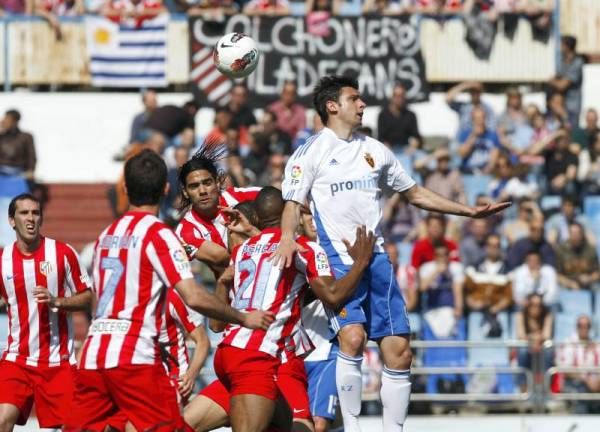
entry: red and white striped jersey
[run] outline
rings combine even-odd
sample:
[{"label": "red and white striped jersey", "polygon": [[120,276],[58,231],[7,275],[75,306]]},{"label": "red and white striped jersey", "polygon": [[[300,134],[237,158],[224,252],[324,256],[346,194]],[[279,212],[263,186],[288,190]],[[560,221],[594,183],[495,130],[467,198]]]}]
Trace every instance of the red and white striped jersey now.
[{"label": "red and white striped jersey", "polygon": [[68,297],[91,288],[91,284],[77,254],[70,245],[48,238],[42,237],[40,245],[36,251],[30,255],[23,254],[14,243],[0,251],[0,295],[8,307],[9,329],[7,346],[0,359],[36,367],[57,366],[63,364],[75,364],[71,323],[67,312],[60,310],[55,312],[49,308],[47,304],[37,304],[33,296],[34,289],[38,286],[47,288],[53,296]]},{"label": "red and white striped jersey", "polygon": [[159,341],[163,363],[169,375],[173,377],[178,377],[185,373],[189,367],[189,356],[185,341],[187,335],[203,324],[204,320],[202,315],[188,307],[175,289],[170,288],[167,293],[167,300],[161,329],[159,337]]},{"label": "red and white striped jersey", "polygon": [[[189,258],[192,259],[204,241],[211,241],[225,248],[228,247],[227,231],[224,215],[219,211],[214,219],[210,220],[204,218],[191,208],[185,215],[176,228],[176,232],[183,243]],[[258,187],[251,188],[230,188],[221,192],[219,206],[233,207],[241,202],[254,200],[260,191]]]},{"label": "red and white striped jersey", "polygon": [[145,212],[128,212],[103,231],[95,245],[93,268],[94,286],[98,300],[95,317],[91,324],[82,352],[80,367],[84,369],[106,369],[128,364],[155,364],[159,362],[158,334],[160,330],[166,297],[166,288],[176,285],[180,280],[193,278],[189,262],[179,240],[170,228],[153,215]]},{"label": "red and white striped jersey", "polygon": [[306,250],[295,254],[294,265],[282,270],[268,259],[278,246],[281,235],[281,228],[267,228],[260,234],[249,239],[233,250],[231,260],[234,267],[234,278],[233,289],[228,293],[233,307],[242,311],[248,311],[259,309],[273,312],[276,318],[267,331],[246,329],[238,325],[228,324],[225,329],[221,345],[228,345],[245,349],[261,351],[279,358],[283,350],[290,353],[297,351],[295,333],[301,323],[301,302],[307,282],[322,276],[333,276],[325,251],[318,244],[300,236],[296,241]]}]

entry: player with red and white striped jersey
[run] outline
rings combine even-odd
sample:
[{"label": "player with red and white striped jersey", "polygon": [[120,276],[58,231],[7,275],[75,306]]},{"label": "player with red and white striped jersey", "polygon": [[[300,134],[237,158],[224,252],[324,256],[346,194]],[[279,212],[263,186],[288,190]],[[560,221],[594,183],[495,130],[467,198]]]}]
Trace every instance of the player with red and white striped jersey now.
[{"label": "player with red and white striped jersey", "polygon": [[127,160],[125,167],[125,182],[130,205],[129,211],[103,231],[96,243],[94,255],[94,281],[97,298],[96,313],[83,348],[76,383],[76,392],[66,430],[105,430],[116,413],[122,414],[138,430],[170,431],[183,430],[185,426],[179,412],[176,393],[161,364],[159,356],[158,336],[168,287],[174,287],[189,307],[205,315],[254,328],[267,328],[272,320],[272,314],[260,310],[245,314],[233,309],[195,283],[184,250],[174,232],[156,217],[161,199],[168,190],[166,165],[159,155],[148,149]]},{"label": "player with red and white striped jersey", "polygon": [[[294,258],[293,266],[281,269],[271,263],[270,257],[277,248],[281,237],[280,221],[284,203],[280,190],[272,187],[264,187],[255,202],[262,232],[246,241],[232,251],[233,283],[228,293],[232,306],[247,313],[260,308],[275,314],[275,322],[266,330],[249,331],[235,324],[226,324],[223,338],[215,355],[215,370],[219,379],[231,395],[231,406],[230,419],[233,430],[248,431],[262,430],[267,427],[273,414],[277,395],[276,374],[280,364],[279,355],[296,326],[300,323],[301,300],[308,282],[316,295],[333,308],[350,295],[356,287],[371,256],[374,241],[372,233],[367,234],[363,227],[358,229],[356,243],[348,248],[355,260],[350,272],[337,282],[332,275],[327,256],[320,246],[302,237],[296,238],[300,247]],[[222,296],[227,292],[225,277],[220,279],[217,288],[217,295]]]},{"label": "player with red and white striped jersey", "polygon": [[[209,353],[210,347],[210,342],[204,326],[204,317],[191,309],[185,304],[179,294],[173,289],[169,289],[167,293],[166,306],[159,338],[163,364],[167,370],[168,374],[178,391],[184,406],[192,392],[195,381]],[[194,357],[190,360],[186,343],[186,336],[190,337],[195,343]]]},{"label": "player with red and white striped jersey", "polygon": [[[227,225],[228,220],[227,216],[220,208],[225,207],[232,207],[241,202],[254,200],[261,188],[231,188],[221,191],[221,183],[217,163],[226,149],[221,146],[204,146],[188,161],[180,168],[179,179],[182,191],[181,198],[182,208],[190,208],[176,227],[176,233],[184,244],[189,258],[196,258],[210,266],[217,277],[229,263],[231,245],[229,243]],[[257,234],[259,230],[252,230],[249,235]]]},{"label": "player with red and white striped jersey", "polygon": [[29,193],[14,197],[9,206],[9,221],[16,233],[17,241],[0,251],[0,298],[6,303],[9,321],[8,344],[0,358],[0,430],[12,430],[15,424],[25,424],[35,401],[39,427],[56,428],[65,423],[74,387],[73,378],[75,361],[73,349],[73,337],[69,311],[84,310],[90,307],[92,298],[91,283],[76,253],[70,245],[40,235],[42,211],[39,201]]}]

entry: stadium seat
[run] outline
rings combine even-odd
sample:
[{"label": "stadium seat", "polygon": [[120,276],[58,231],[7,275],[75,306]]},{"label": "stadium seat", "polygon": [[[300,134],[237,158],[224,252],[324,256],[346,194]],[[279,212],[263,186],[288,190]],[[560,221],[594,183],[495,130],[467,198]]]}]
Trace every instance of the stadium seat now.
[{"label": "stadium seat", "polygon": [[562,201],[561,196],[555,195],[545,195],[541,197],[540,204],[540,209],[544,212],[550,212],[559,209]]},{"label": "stadium seat", "polygon": [[[502,335],[498,338],[489,338],[484,332],[484,328],[482,324],[484,316],[482,312],[470,312],[468,319],[468,339],[471,341],[494,340],[509,340],[512,336],[509,315],[506,311],[498,314],[498,319],[502,328]],[[510,366],[510,347],[500,347],[480,348],[473,348],[469,349],[469,366]],[[512,374],[496,374],[495,392],[505,394],[514,392],[514,380]]]},{"label": "stadium seat", "polygon": [[487,193],[488,186],[491,180],[491,177],[486,175],[463,175],[463,179],[465,190],[466,197],[469,205],[474,205],[478,195]]},{"label": "stadium seat", "polygon": [[[453,367],[451,366],[461,367],[467,365],[467,350],[463,347],[455,348],[427,348],[423,350],[423,366],[428,367]],[[466,382],[465,377],[461,374],[452,373],[454,374],[444,374],[428,375],[426,387],[427,393],[439,393],[438,388],[438,381],[442,379],[448,382]],[[426,341],[430,341],[443,340],[436,337],[430,327],[424,319],[421,324],[422,330],[422,338]],[[445,340],[466,340],[466,321],[462,318],[457,325],[457,331],[454,337]]]},{"label": "stadium seat", "polygon": [[564,289],[560,289],[559,296],[560,312],[566,314],[578,316],[584,314],[591,316],[593,303],[592,294],[590,291],[576,291]]},{"label": "stadium seat", "polygon": [[554,325],[554,335],[553,339],[557,342],[562,342],[569,338],[576,330],[577,314],[561,313],[555,314]]},{"label": "stadium seat", "polygon": [[397,242],[396,246],[398,250],[399,260],[399,265],[406,265],[410,264],[414,243]]},{"label": "stadium seat", "polygon": [[600,196],[588,196],[584,198],[583,206],[584,214],[591,220],[596,219],[600,219]]}]

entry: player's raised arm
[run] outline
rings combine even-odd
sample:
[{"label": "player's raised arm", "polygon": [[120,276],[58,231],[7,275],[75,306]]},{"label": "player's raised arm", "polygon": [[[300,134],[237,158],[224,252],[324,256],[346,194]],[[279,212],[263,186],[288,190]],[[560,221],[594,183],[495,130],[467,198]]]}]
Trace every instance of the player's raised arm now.
[{"label": "player's raised arm", "polygon": [[416,185],[411,188],[403,192],[403,193],[410,203],[420,208],[425,210],[475,218],[484,218],[501,211],[511,206],[512,202],[503,202],[474,207],[472,207],[456,202],[447,199],[430,190],[418,185]]},{"label": "player's raised arm", "polygon": [[300,220],[300,209],[301,205],[295,201],[287,201],[284,208],[281,225],[282,233],[281,239],[277,251],[273,254],[272,259],[274,265],[278,265],[282,268],[286,268],[292,265],[294,253],[300,249],[300,247],[295,241],[295,236]]},{"label": "player's raised arm", "polygon": [[37,286],[34,290],[34,297],[37,303],[46,303],[50,308],[62,310],[71,312],[76,311],[86,311],[91,310],[91,307],[93,295],[90,289],[86,289],[85,291],[77,293],[69,297],[55,297],[45,287]]},{"label": "player's raised arm", "polygon": [[356,239],[353,245],[346,241],[344,241],[354,262],[349,271],[343,278],[337,280],[332,276],[322,276],[311,279],[309,283],[316,296],[329,307],[335,310],[339,308],[352,294],[358,285],[365,269],[369,266],[375,242],[375,237],[372,232],[367,233],[366,228],[363,226],[357,228]]}]

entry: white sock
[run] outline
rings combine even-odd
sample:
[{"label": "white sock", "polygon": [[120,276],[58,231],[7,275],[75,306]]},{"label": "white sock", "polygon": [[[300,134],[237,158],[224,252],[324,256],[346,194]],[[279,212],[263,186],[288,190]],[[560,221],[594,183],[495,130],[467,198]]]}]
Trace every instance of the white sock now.
[{"label": "white sock", "polygon": [[354,357],[345,354],[340,351],[337,356],[336,365],[336,385],[338,393],[339,403],[344,425],[344,432],[360,432],[358,419],[361,409],[362,383],[361,365],[363,358],[362,356]]},{"label": "white sock", "polygon": [[380,396],[383,407],[383,430],[386,432],[402,432],[404,423],[406,419],[409,404],[411,388],[410,377],[410,370],[395,370],[384,367],[382,373]]}]

